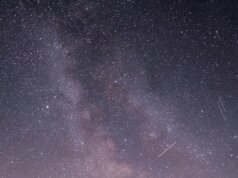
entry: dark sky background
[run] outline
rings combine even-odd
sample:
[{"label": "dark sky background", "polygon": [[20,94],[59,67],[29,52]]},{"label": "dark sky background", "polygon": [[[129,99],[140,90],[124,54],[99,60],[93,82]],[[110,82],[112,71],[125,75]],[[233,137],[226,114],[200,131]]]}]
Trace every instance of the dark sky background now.
[{"label": "dark sky background", "polygon": [[238,1],[200,0],[165,0],[109,0],[74,0],[70,1],[56,0],[0,0],[0,178],[7,178],[207,178],[237,178],[238,172],[238,6]]}]

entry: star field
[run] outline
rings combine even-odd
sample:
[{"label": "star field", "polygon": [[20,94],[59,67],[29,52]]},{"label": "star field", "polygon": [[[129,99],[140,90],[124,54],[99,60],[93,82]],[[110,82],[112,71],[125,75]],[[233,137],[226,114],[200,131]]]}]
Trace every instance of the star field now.
[{"label": "star field", "polygon": [[236,1],[221,1],[215,0],[197,1],[177,0],[159,1],[149,0],[145,1],[127,0],[114,1],[100,0],[75,0],[71,1],[55,0],[31,0],[12,1],[2,0],[0,4],[0,178],[192,178],[236,178],[238,174],[238,92],[238,5]]}]

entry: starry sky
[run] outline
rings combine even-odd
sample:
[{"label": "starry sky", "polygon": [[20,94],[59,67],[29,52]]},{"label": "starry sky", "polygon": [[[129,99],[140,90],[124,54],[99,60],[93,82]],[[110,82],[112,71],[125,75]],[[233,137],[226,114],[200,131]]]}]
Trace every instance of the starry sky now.
[{"label": "starry sky", "polygon": [[0,0],[0,178],[236,178],[238,174],[238,31],[238,4],[236,0],[191,0],[92,0]]}]

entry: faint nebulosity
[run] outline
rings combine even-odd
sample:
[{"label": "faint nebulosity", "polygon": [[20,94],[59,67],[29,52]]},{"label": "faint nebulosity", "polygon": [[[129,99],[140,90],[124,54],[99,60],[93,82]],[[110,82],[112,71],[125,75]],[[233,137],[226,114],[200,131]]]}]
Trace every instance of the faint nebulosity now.
[{"label": "faint nebulosity", "polygon": [[70,1],[56,0],[2,0],[0,4],[0,178],[236,178],[238,174],[238,31],[238,5],[236,1],[220,1],[216,0],[198,1],[179,0],[175,1],[149,0],[140,1],[132,0],[74,0]]}]

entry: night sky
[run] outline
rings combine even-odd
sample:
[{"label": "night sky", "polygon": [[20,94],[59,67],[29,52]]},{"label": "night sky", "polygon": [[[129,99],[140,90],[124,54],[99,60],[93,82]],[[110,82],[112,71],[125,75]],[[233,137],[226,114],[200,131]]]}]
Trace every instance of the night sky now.
[{"label": "night sky", "polygon": [[76,0],[0,0],[0,178],[237,178],[238,174],[238,1],[234,0],[173,0]]}]

